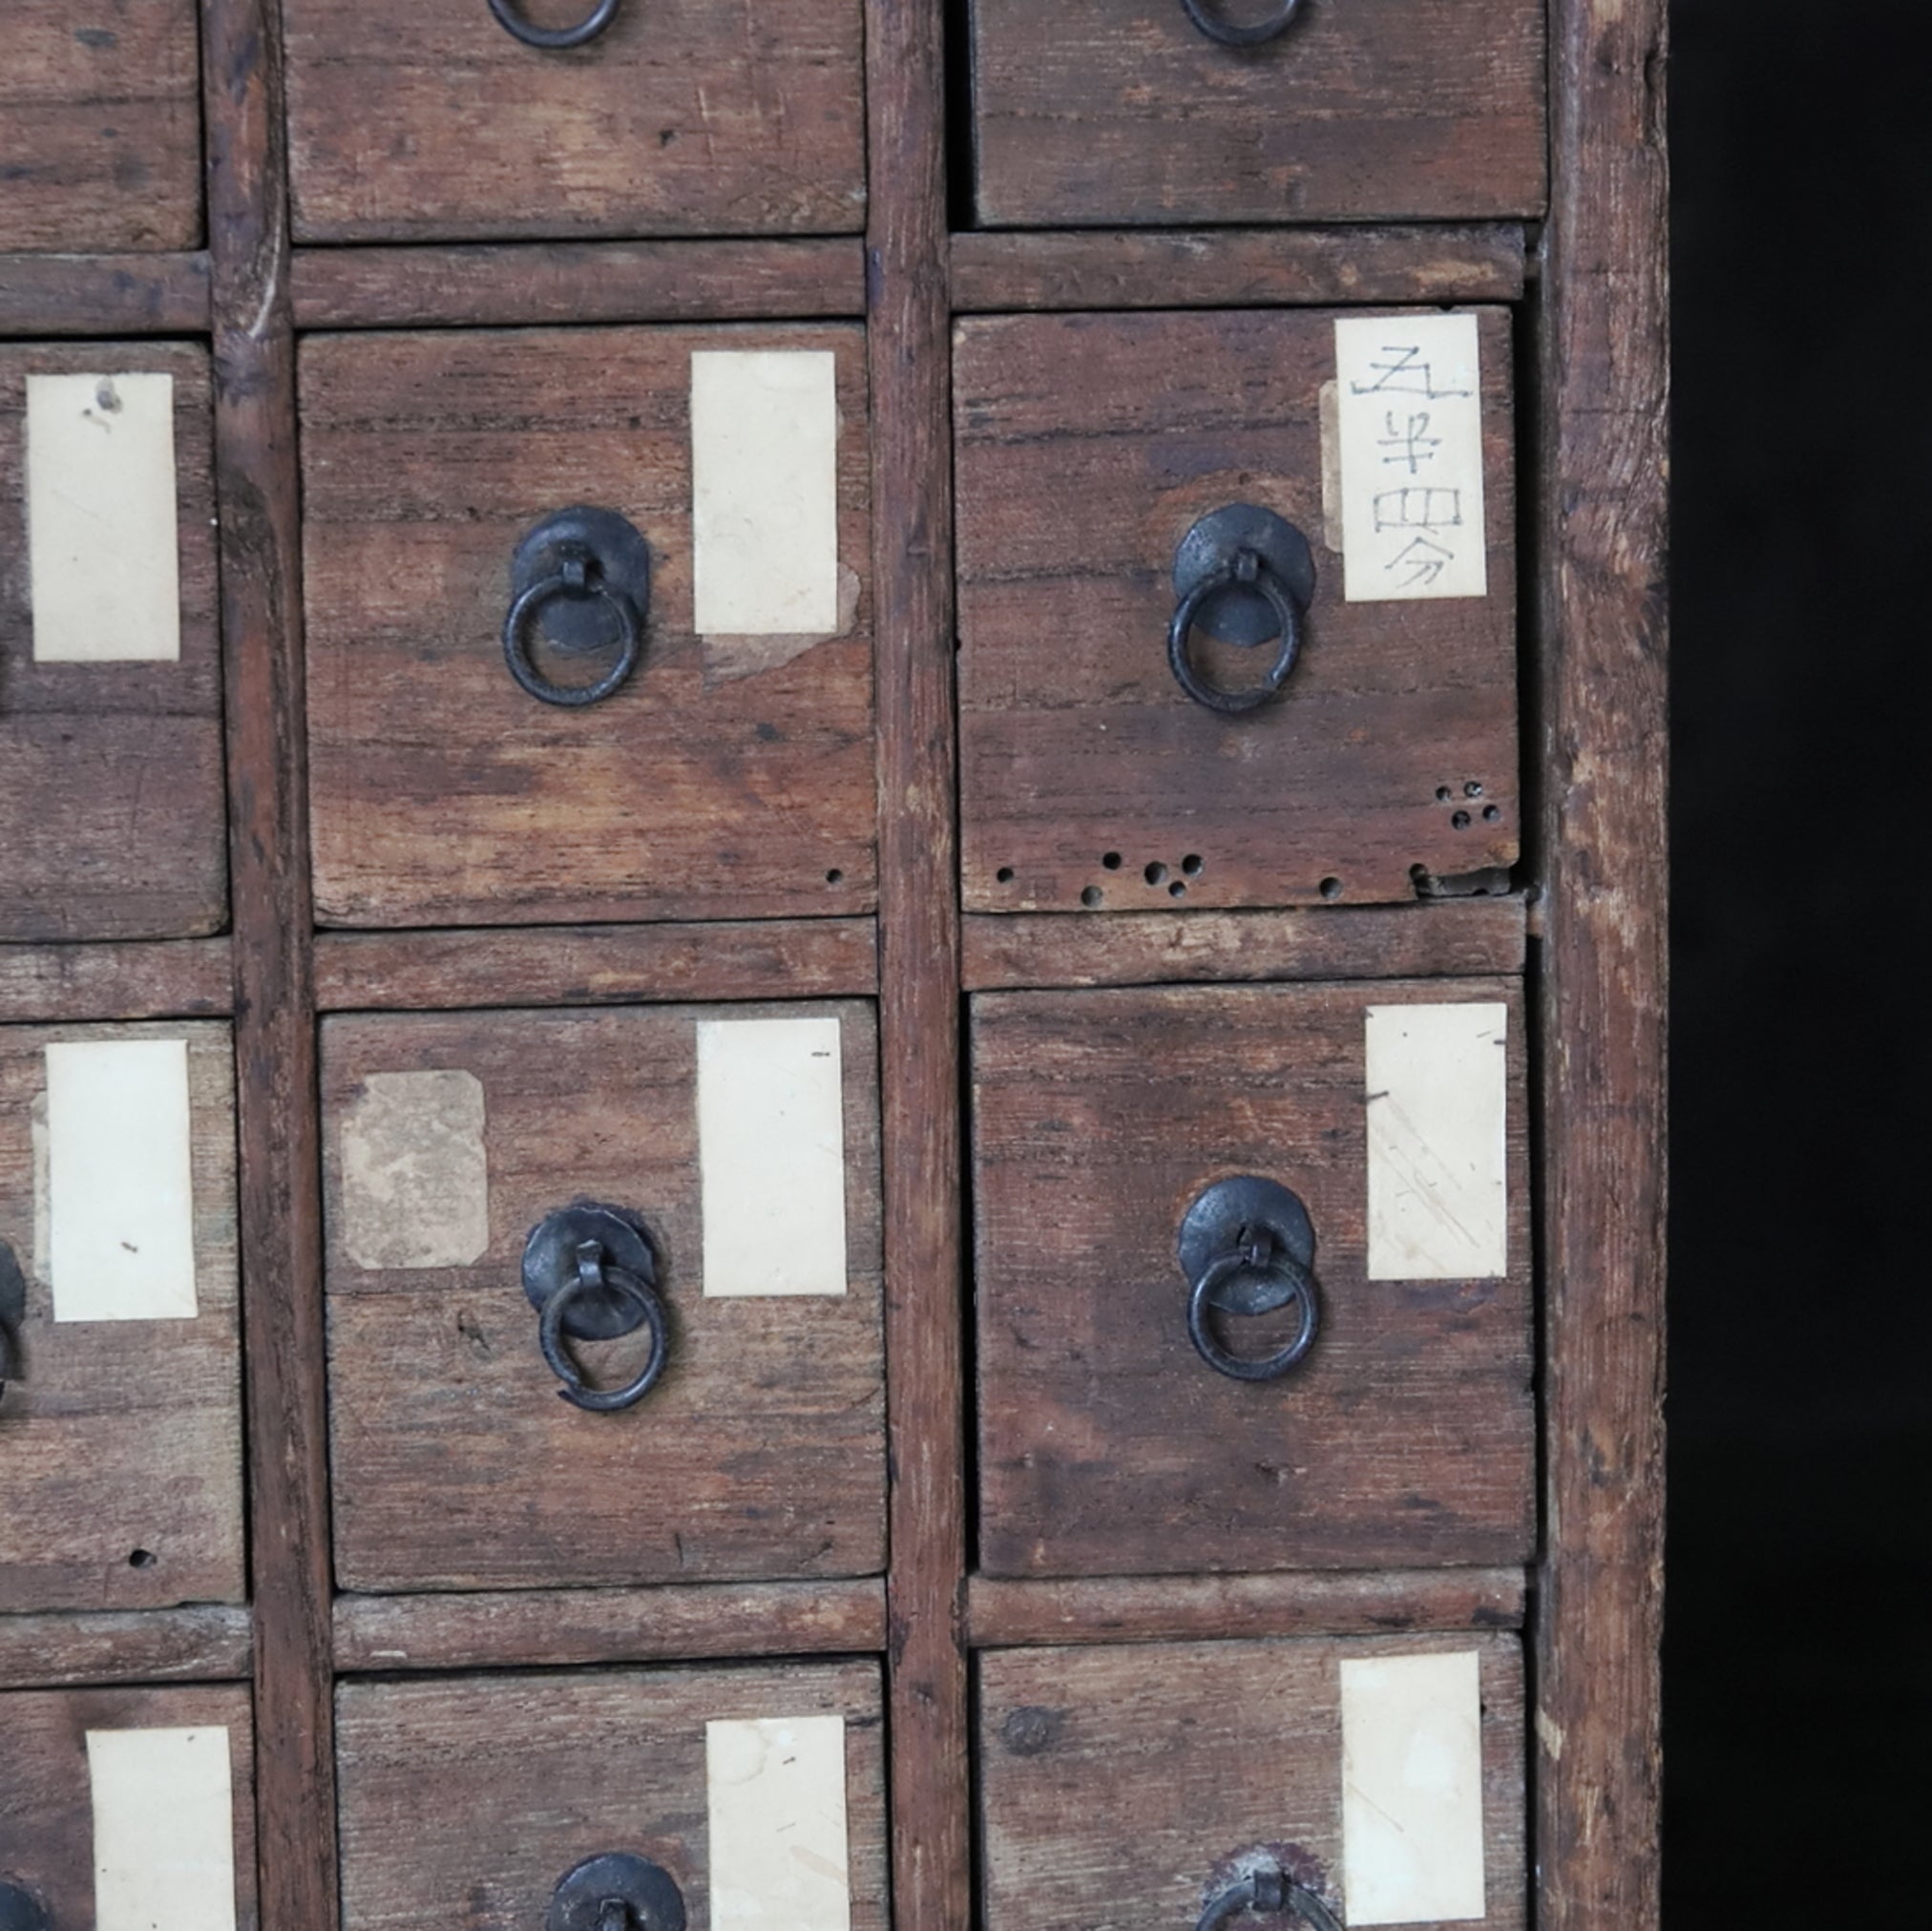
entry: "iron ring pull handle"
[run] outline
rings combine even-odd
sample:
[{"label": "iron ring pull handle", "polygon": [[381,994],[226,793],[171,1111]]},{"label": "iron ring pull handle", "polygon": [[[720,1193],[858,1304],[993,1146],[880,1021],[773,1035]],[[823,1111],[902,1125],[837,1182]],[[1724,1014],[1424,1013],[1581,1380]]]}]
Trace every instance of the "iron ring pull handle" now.
[{"label": "iron ring pull handle", "polygon": [[685,1931],[686,1912],[682,1891],[667,1870],[648,1858],[628,1852],[606,1853],[585,1859],[559,1879],[545,1917],[544,1931]]},{"label": "iron ring pull handle", "polygon": [[23,1885],[5,1879],[0,1879],[0,1931],[50,1931],[51,1921],[47,1912],[37,1898]]},{"label": "iron ring pull handle", "polygon": [[1246,48],[1263,45],[1279,37],[1294,20],[1300,10],[1301,0],[1284,0],[1270,17],[1253,25],[1238,26],[1222,19],[1212,10],[1208,0],[1181,0],[1190,21],[1202,34],[1225,46]]},{"label": "iron ring pull handle", "polygon": [[556,30],[540,28],[525,19],[509,0],[489,0],[490,9],[497,23],[514,37],[527,46],[545,51],[567,50],[583,45],[599,35],[608,27],[617,12],[621,0],[599,0],[590,14],[575,26]]},{"label": "iron ring pull handle", "polygon": [[[1302,646],[1305,612],[1298,597],[1256,551],[1243,546],[1228,564],[1196,581],[1174,611],[1168,632],[1168,656],[1171,672],[1185,693],[1196,703],[1222,715],[1239,715],[1256,709],[1275,695],[1292,673]],[[1190,652],[1191,634],[1203,607],[1211,597],[1236,585],[1256,590],[1268,599],[1279,625],[1280,643],[1266,681],[1250,688],[1228,690],[1206,681],[1193,664]]]},{"label": "iron ring pull handle", "polygon": [[[1195,1280],[1189,1298],[1187,1317],[1190,1340],[1201,1358],[1222,1375],[1241,1381],[1263,1382],[1280,1378],[1305,1357],[1315,1339],[1319,1325],[1318,1283],[1312,1270],[1264,1232],[1212,1258]],[[1212,1323],[1216,1293],[1243,1273],[1263,1275],[1279,1283],[1284,1291],[1279,1305],[1294,1302],[1300,1314],[1296,1332],[1283,1347],[1268,1356],[1247,1357],[1236,1354],[1219,1339]]]},{"label": "iron ring pull handle", "polygon": [[[578,543],[560,543],[556,550],[556,570],[529,583],[513,600],[504,622],[503,644],[507,666],[517,684],[534,698],[556,706],[578,708],[598,703],[616,691],[634,670],[642,649],[642,624],[636,603],[626,592],[607,582],[590,547]],[[595,682],[581,686],[558,684],[540,675],[532,661],[526,640],[527,626],[544,603],[558,597],[600,598],[617,619],[620,628],[620,653],[613,666]]]},{"label": "iron ring pull handle", "polygon": [[1319,1896],[1274,1866],[1267,1866],[1225,1887],[1208,1900],[1198,1921],[1196,1931],[1217,1931],[1235,1918],[1248,1914],[1298,1917],[1310,1931],[1344,1931],[1340,1921]]},{"label": "iron ring pull handle", "polygon": [[[545,1362],[559,1380],[559,1397],[590,1412],[614,1412],[635,1405],[653,1388],[663,1371],[668,1352],[667,1321],[662,1302],[650,1283],[640,1274],[609,1260],[601,1242],[587,1239],[576,1248],[577,1273],[545,1300],[539,1319],[539,1344]],[[571,1355],[565,1340],[564,1320],[573,1303],[581,1295],[600,1296],[613,1288],[636,1308],[651,1340],[644,1365],[628,1384],[605,1391],[589,1386]]]}]

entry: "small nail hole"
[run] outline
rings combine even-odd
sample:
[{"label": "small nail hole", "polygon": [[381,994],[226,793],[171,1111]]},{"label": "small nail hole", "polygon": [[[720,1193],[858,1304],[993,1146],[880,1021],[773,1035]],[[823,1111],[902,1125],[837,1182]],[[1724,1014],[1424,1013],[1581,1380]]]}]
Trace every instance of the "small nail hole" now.
[{"label": "small nail hole", "polygon": [[995,876],[998,883],[1008,884],[1014,880],[1015,872],[1013,867],[1003,866],[997,870]]},{"label": "small nail hole", "polygon": [[833,867],[826,871],[826,882],[830,885],[837,885],[842,882],[844,875],[842,870]]},{"label": "small nail hole", "polygon": [[1435,795],[1438,802],[1442,803],[1448,803],[1453,795],[1450,787],[1446,786],[1439,786],[1437,789]]},{"label": "small nail hole", "polygon": [[1204,870],[1204,859],[1198,854],[1185,855],[1182,861],[1182,871],[1190,877],[1196,876]]},{"label": "small nail hole", "polygon": [[131,1551],[128,1561],[130,1566],[136,1569],[147,1569],[156,1565],[158,1559],[154,1553],[146,1549],[138,1547]]},{"label": "small nail hole", "polygon": [[1102,890],[1096,886],[1089,886],[1081,892],[1081,903],[1087,908],[1095,908],[1102,904],[1103,895]]},{"label": "small nail hole", "polygon": [[1102,863],[1104,868],[1110,871],[1121,869],[1123,861],[1122,854],[1117,851],[1110,851],[1102,854]]},{"label": "small nail hole", "polygon": [[1344,888],[1341,880],[1334,876],[1327,876],[1320,881],[1318,889],[1323,899],[1332,901],[1340,897]]},{"label": "small nail hole", "polygon": [[1500,808],[1493,804],[1484,808],[1482,814],[1483,820],[1488,823],[1495,823],[1501,821],[1502,813]]},{"label": "small nail hole", "polygon": [[1150,886],[1157,886],[1165,882],[1167,876],[1167,868],[1164,863],[1150,862],[1144,869],[1144,876]]},{"label": "small nail hole", "polygon": [[1452,814],[1450,822],[1453,828],[1459,829],[1467,829],[1471,822],[1470,814],[1465,810],[1459,809]]},{"label": "small nail hole", "polygon": [[1167,887],[1170,898],[1179,899],[1185,897],[1187,890],[1186,885],[1182,880],[1175,880]]},{"label": "small nail hole", "polygon": [[1483,787],[1480,782],[1471,781],[1464,783],[1463,791],[1465,796],[1473,799],[1480,797],[1483,793]]}]

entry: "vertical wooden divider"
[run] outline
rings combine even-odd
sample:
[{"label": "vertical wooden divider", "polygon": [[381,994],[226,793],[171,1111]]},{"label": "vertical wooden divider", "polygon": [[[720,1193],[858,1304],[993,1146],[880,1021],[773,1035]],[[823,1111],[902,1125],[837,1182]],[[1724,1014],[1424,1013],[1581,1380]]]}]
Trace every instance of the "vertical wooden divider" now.
[{"label": "vertical wooden divider", "polygon": [[300,527],[279,5],[276,0],[205,0],[202,18],[209,247],[213,293],[217,471],[228,761],[241,1186],[239,1194],[249,1475],[260,1904],[262,1931],[335,1931],[337,1920],[320,1188],[300,590]]},{"label": "vertical wooden divider", "polygon": [[965,1652],[959,1012],[960,932],[956,894],[951,466],[942,0],[868,0],[866,18],[869,157],[868,312],[872,421],[880,845],[880,980],[890,1452],[892,1472],[889,1643],[894,1921],[899,1931],[963,1931],[971,1917],[967,1677]]}]

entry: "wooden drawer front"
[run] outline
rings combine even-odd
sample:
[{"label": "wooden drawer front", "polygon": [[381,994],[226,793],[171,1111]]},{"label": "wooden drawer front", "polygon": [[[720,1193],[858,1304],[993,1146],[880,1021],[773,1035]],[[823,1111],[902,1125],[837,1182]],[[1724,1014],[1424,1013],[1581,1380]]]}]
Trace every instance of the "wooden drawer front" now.
[{"label": "wooden drawer front", "polygon": [[[620,0],[609,27],[582,48],[560,52],[526,47],[497,23],[484,0],[424,0],[398,18],[378,20],[354,0],[285,0],[292,188],[297,239],[322,241],[854,232],[865,225],[861,7],[858,0],[776,0],[756,10],[720,8],[704,0]],[[507,0],[511,10],[541,28],[568,27],[591,14],[591,0]]]},{"label": "wooden drawer front", "polygon": [[208,359],[200,347],[150,342],[0,346],[0,940],[129,938],[201,934],[220,930],[226,918],[225,819]]},{"label": "wooden drawer front", "polygon": [[[676,1885],[691,1926],[785,1923],[814,1931],[884,1931],[888,1921],[883,1759],[878,1666],[857,1661],[728,1669],[630,1669],[343,1685],[336,1692],[343,1923],[367,1931],[430,1931],[455,1915],[474,1931],[521,1931],[546,1922],[559,1880],[586,1860],[615,1853],[650,1861]],[[598,1923],[596,1908],[566,1922]]]},{"label": "wooden drawer front", "polygon": [[[1299,16],[1277,41],[1250,49],[1221,46],[1192,25],[1181,0],[1076,0],[1046,10],[1028,0],[972,0],[977,215],[987,225],[1088,225],[1490,218],[1537,214],[1544,204],[1544,9],[1534,0],[1508,0],[1477,12],[1426,0],[1304,0]],[[1281,0],[1198,0],[1204,14],[1240,25],[1274,16]]]},{"label": "wooden drawer front", "polygon": [[[1502,311],[1477,312],[1480,395],[1464,397],[1467,462],[1481,475],[1483,542],[1454,537],[1465,563],[1486,570],[1487,595],[1348,600],[1337,506],[1324,506],[1324,389],[1336,374],[1338,317],[1316,311],[1028,316],[965,321],[955,335],[963,891],[971,911],[1119,909],[1410,899],[1421,879],[1510,865],[1518,850],[1509,332]],[[1204,514],[1243,503],[1274,514],[1306,535],[1316,577],[1299,660],[1278,696],[1244,716],[1222,715],[1186,696],[1168,661],[1176,547]],[[1226,686],[1250,684],[1277,652],[1218,643],[1193,632],[1193,660]],[[1390,398],[1397,430],[1457,406],[1420,393]],[[1389,380],[1440,387],[1422,360]],[[1413,317],[1388,317],[1392,345],[1414,333]],[[1416,514],[1435,513],[1417,485]]]},{"label": "wooden drawer front", "polygon": [[0,1030],[0,1319],[12,1354],[0,1411],[0,1611],[144,1608],[194,1601],[241,1601],[245,1593],[242,1489],[233,1053],[226,1023],[174,1023]]},{"label": "wooden drawer front", "polygon": [[[861,585],[870,547],[863,331],[853,325],[316,337],[302,353],[309,719],[317,905],[325,921],[363,925],[863,913],[875,902],[871,609]],[[649,544],[651,576],[641,662],[613,696],[578,710],[536,701],[512,679],[503,643],[514,550],[537,522],[580,504],[620,513]],[[790,406],[774,382],[804,389],[797,436],[822,445],[776,486],[780,501],[749,506],[755,529],[797,511],[824,629],[699,636],[693,548],[694,357],[751,357],[702,366],[708,384],[722,367],[744,387],[745,422],[708,407],[697,437],[706,476],[730,469],[731,447],[756,449]],[[733,563],[729,492],[707,502],[709,624],[785,623],[783,598],[746,616],[717,611]],[[543,674],[580,685],[615,662],[611,652],[579,670],[533,642]]]},{"label": "wooden drawer front", "polygon": [[159,1688],[0,1694],[0,1914],[13,1925],[25,1893],[52,1931],[245,1931],[257,1925],[250,1701],[245,1686]]},{"label": "wooden drawer front", "polygon": [[1478,1922],[1503,1931],[1525,1924],[1523,1680],[1521,1652],[1511,1637],[1453,1635],[993,1651],[979,1657],[979,1735],[986,1926],[992,1931],[1086,1931],[1097,1924],[1192,1924],[1211,1899],[1261,1865],[1283,1870],[1346,1924]]},{"label": "wooden drawer front", "polygon": [[[876,1039],[871,1007],[846,1004],[333,1018],[323,1028],[330,1388],[338,1579],[348,1588],[519,1586],[858,1575],[884,1566],[884,1465]],[[662,1377],[632,1407],[597,1414],[560,1398],[521,1279],[526,1235],[547,1215],[585,1199],[643,1217],[669,1329]],[[651,1358],[647,1328],[571,1345],[581,1370],[598,1386],[625,1386]]]},{"label": "wooden drawer front", "polygon": [[10,50],[0,87],[0,250],[191,249],[200,241],[200,138],[197,10],[191,0],[10,0],[7,12]]},{"label": "wooden drawer front", "polygon": [[[1392,983],[981,995],[972,1002],[982,1567],[993,1575],[1169,1572],[1497,1563],[1523,1558],[1532,1542],[1534,1431],[1522,1001],[1514,982]],[[1312,1224],[1319,1322],[1312,1349],[1278,1379],[1244,1382],[1213,1369],[1189,1341],[1190,1279],[1178,1262],[1177,1232],[1190,1205],[1211,1184],[1244,1175],[1292,1189]],[[1270,1356],[1299,1332],[1299,1300],[1272,1313],[1216,1318],[1209,1333],[1239,1358]]]}]

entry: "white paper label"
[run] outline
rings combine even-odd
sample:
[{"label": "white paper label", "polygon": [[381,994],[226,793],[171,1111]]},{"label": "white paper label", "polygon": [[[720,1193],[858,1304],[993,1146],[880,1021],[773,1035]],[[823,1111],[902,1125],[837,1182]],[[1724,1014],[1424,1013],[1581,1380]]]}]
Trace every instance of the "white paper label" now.
[{"label": "white paper label", "polygon": [[1507,1008],[1502,1002],[1371,1006],[1365,1016],[1365,1080],[1367,1151],[1367,1277],[1372,1280],[1471,1279],[1499,1277],[1507,1272],[1506,1061]]},{"label": "white paper label", "polygon": [[706,1727],[710,1921],[713,1931],[741,1926],[762,1931],[850,1931],[844,1719],[830,1715],[774,1719],[712,1721]]},{"label": "white paper label", "polygon": [[704,1296],[843,1295],[847,1291],[841,1025],[837,1017],[700,1021],[697,1028],[699,1135],[702,1185]]},{"label": "white paper label", "polygon": [[1350,1926],[1479,1920],[1485,1915],[1479,1654],[1469,1651],[1342,1661],[1339,1667],[1343,1755],[1342,1829],[1346,1917]]},{"label": "white paper label", "polygon": [[222,1726],[86,1732],[93,1815],[95,1931],[233,1931],[236,1923],[233,1819],[228,1732]]},{"label": "white paper label", "polygon": [[161,373],[135,374],[31,374],[26,378],[27,515],[34,661],[82,662],[179,660],[179,590],[173,376]]},{"label": "white paper label", "polygon": [[1487,592],[1478,318],[1467,313],[1336,320],[1334,326],[1338,400],[1345,599],[1351,601],[1483,597]]},{"label": "white paper label", "polygon": [[835,358],[830,350],[694,351],[691,360],[694,627],[701,636],[831,635],[839,628],[837,533]]},{"label": "white paper label", "polygon": [[368,1074],[344,1114],[340,1135],[344,1252],[355,1265],[373,1270],[413,1270],[467,1266],[481,1258],[489,1245],[489,1193],[484,1089],[476,1075],[457,1069]]},{"label": "white paper label", "polygon": [[63,1322],[193,1318],[197,1314],[187,1042],[178,1038],[55,1042],[45,1047],[48,1121],[48,1267],[55,1320]]}]

